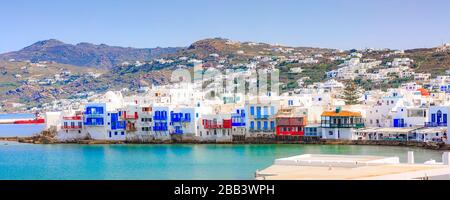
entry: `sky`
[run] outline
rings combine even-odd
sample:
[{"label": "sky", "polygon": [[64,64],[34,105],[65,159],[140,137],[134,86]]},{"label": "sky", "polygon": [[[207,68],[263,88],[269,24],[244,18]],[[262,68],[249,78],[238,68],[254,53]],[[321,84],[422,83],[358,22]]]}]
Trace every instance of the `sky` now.
[{"label": "sky", "polygon": [[81,42],[140,48],[186,46],[200,39],[219,37],[240,41],[249,41],[296,46],[323,47],[340,49],[363,48],[384,48],[401,49],[433,47],[450,41],[450,1],[446,0],[289,0],[66,0],[62,1],[50,0],[13,0],[15,1],[0,1],[0,53],[18,50],[35,42],[48,39],[57,39],[67,43],[75,44]]}]

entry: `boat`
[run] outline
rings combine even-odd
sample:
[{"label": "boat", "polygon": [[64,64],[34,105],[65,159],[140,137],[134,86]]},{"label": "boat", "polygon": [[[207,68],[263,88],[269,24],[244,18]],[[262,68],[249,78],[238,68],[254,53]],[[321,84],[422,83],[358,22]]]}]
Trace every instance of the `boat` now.
[{"label": "boat", "polygon": [[45,119],[43,118],[38,118],[34,119],[30,119],[22,120],[18,120],[14,121],[14,124],[43,124],[45,123]]}]

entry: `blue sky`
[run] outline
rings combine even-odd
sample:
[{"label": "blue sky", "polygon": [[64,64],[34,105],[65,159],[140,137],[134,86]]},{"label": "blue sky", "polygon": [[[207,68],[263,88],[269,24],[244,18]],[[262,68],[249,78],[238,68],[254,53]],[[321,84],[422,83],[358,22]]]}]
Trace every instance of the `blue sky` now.
[{"label": "blue sky", "polygon": [[16,1],[0,1],[0,52],[18,50],[37,41],[53,38],[69,43],[89,42],[98,44],[102,43],[112,45],[138,47],[149,47],[186,46],[197,40],[212,37],[222,37],[236,40],[275,43],[293,46],[304,46],[325,47],[345,49],[371,47],[385,47],[401,49],[436,46],[444,42],[450,42],[450,0],[430,0],[426,1],[410,0],[314,0],[307,1],[295,0],[145,0],[66,0],[62,1],[50,0],[14,0]]}]

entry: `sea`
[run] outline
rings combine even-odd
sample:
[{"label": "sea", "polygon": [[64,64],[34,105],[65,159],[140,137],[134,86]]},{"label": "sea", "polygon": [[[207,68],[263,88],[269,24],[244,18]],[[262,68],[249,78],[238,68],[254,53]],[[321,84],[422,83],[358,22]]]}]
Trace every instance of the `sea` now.
[{"label": "sea", "polygon": [[[423,162],[432,159],[441,162],[442,151],[429,150],[417,148],[355,145],[320,145],[286,144],[237,145],[225,144],[128,144],[102,145],[58,144],[27,144],[12,142],[0,141],[0,180],[249,180],[254,179],[255,172],[272,165],[275,159],[302,154],[321,154],[398,156],[403,163],[407,161],[407,152],[412,149],[415,153],[415,162]],[[19,136],[30,135],[44,128],[40,125],[0,125],[0,136]]]}]

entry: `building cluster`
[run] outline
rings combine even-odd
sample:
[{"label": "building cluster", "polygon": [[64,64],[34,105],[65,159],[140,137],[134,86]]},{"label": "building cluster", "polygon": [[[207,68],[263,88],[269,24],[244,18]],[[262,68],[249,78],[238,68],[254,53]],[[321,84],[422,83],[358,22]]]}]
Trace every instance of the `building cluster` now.
[{"label": "building cluster", "polygon": [[356,105],[345,105],[345,101],[339,97],[343,88],[327,88],[305,89],[297,93],[286,93],[279,95],[257,95],[225,94],[222,99],[207,99],[208,92],[201,92],[191,83],[184,83],[148,88],[145,93],[132,96],[122,96],[121,92],[109,92],[90,102],[65,109],[46,119],[48,126],[57,126],[59,139],[63,141],[80,140],[84,139],[136,141],[169,140],[176,138],[197,141],[228,142],[249,137],[297,136],[301,138],[312,137],[326,139],[351,140],[383,140],[448,142],[448,115],[450,111],[450,98],[447,81],[441,76],[430,89],[437,86],[438,90],[429,90],[420,85],[411,83],[397,89],[367,91],[360,96],[361,103]]}]

